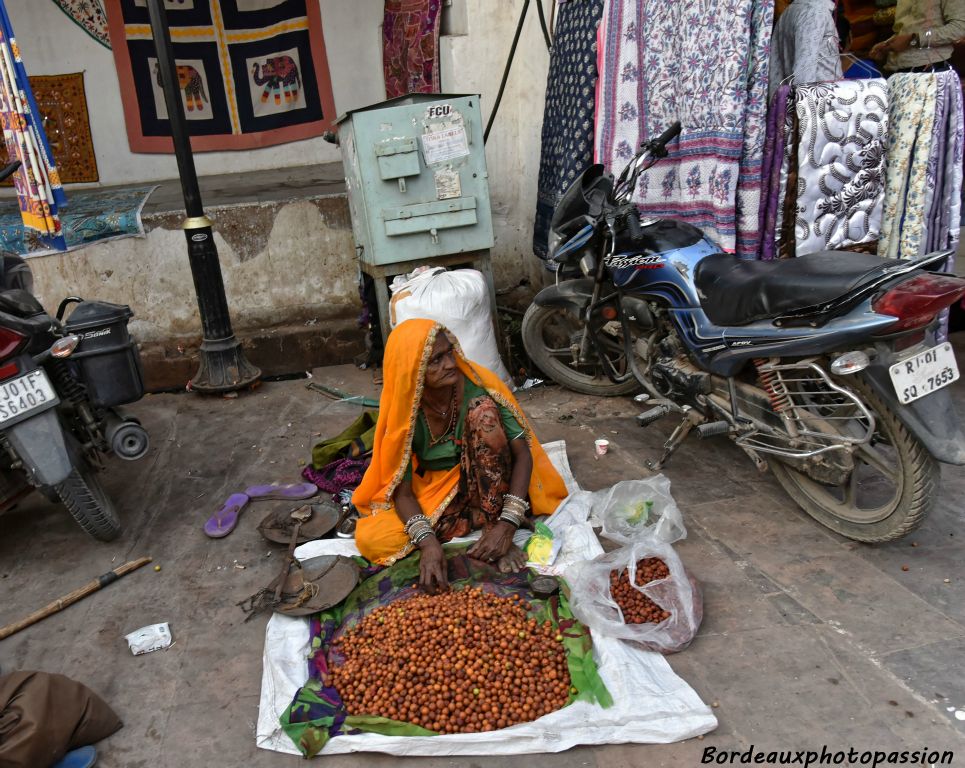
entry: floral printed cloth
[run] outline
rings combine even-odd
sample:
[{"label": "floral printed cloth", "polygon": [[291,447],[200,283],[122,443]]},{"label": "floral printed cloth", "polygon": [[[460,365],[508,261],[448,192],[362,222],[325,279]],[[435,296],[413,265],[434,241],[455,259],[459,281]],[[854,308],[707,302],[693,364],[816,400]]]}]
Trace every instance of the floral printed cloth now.
[{"label": "floral printed cloth", "polygon": [[671,143],[671,155],[641,177],[635,198],[644,214],[680,218],[698,226],[725,249],[754,257],[757,249],[759,202],[767,86],[768,56],[773,15],[773,0],[731,0],[683,3],[672,0],[612,0],[603,10],[600,84],[595,136],[596,158],[617,174],[633,156],[641,141],[656,136],[678,119],[684,127],[678,141]]},{"label": "floral printed cloth", "polygon": [[925,210],[927,169],[933,140],[933,131],[939,78],[935,74],[898,73],[888,79],[890,139],[886,158],[887,167],[884,205],[878,254],[888,258],[911,258],[919,254],[927,218]]},{"label": "floral printed cloth", "polygon": [[887,81],[880,79],[846,80],[800,86],[796,90],[795,99],[798,122],[798,179],[795,230],[796,252],[798,256],[823,250],[831,250],[879,240],[884,189],[884,167],[888,125]]}]

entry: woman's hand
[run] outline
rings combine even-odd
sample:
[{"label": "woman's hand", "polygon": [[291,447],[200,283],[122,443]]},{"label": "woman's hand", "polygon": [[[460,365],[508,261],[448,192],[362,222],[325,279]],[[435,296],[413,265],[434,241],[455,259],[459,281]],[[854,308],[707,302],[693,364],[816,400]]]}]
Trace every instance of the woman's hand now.
[{"label": "woman's hand", "polygon": [[493,562],[504,556],[508,551],[512,543],[515,530],[511,524],[504,521],[499,521],[488,530],[484,532],[480,538],[467,552],[467,556],[487,562]]},{"label": "woman's hand", "polygon": [[890,52],[900,53],[909,50],[913,37],[912,33],[894,35],[882,42],[875,45],[869,52],[869,57],[877,61],[883,60]]},{"label": "woman's hand", "polygon": [[[422,540],[419,546],[421,551],[420,570],[420,587],[429,594],[437,594],[448,590],[447,565],[442,547],[436,536],[428,536]],[[415,516],[423,513],[414,494],[409,480],[403,480],[396,489],[394,496],[397,514],[404,525]]]},{"label": "woman's hand", "polygon": [[447,567],[445,556],[442,546],[434,536],[429,536],[420,545],[421,554],[420,567],[420,587],[429,594],[439,594],[448,590]]}]

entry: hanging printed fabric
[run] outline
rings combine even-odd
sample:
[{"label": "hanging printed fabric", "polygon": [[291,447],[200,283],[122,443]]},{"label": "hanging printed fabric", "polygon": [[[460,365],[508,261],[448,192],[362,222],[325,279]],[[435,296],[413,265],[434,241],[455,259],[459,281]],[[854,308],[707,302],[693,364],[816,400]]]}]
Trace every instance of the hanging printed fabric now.
[{"label": "hanging printed fabric", "polygon": [[[937,111],[932,145],[933,149],[929,162],[927,184],[935,187],[929,199],[930,209],[926,215],[926,232],[920,254],[943,250],[957,251],[960,237],[961,204],[963,176],[963,146],[965,142],[965,119],[961,81],[954,70],[938,73],[938,99],[943,105],[940,120]],[[942,312],[937,337],[939,341],[947,340],[950,311],[946,309]],[[954,256],[944,264],[945,271],[951,271],[954,267]]]},{"label": "hanging printed fabric", "polygon": [[67,201],[40,118],[5,5],[0,1],[0,114],[8,156],[12,160],[18,160],[23,164],[15,176],[15,185],[23,224],[27,231],[35,234],[40,243],[50,248],[67,250],[57,208],[66,205]]},{"label": "hanging printed fabric", "polygon": [[[29,81],[46,135],[62,184],[98,182],[99,178],[87,106],[83,72],[59,75],[31,75]],[[0,165],[6,164],[8,158],[4,151],[0,151]],[[2,186],[13,186],[13,178],[3,182]]]},{"label": "hanging printed fabric", "polygon": [[763,157],[766,131],[770,44],[774,21],[774,0],[754,2],[750,25],[751,35],[745,80],[746,93],[744,105],[744,138],[741,153],[736,199],[737,253],[748,258],[756,257],[760,244],[760,207],[763,191]]},{"label": "hanging printed fabric", "polygon": [[106,12],[103,0],[52,0],[56,5],[83,30],[98,42],[110,49],[110,44]]},{"label": "hanging printed fabric", "polygon": [[761,168],[765,135],[768,57],[773,16],[773,0],[727,0],[723,3],[683,3],[672,0],[612,0],[604,11],[599,99],[595,133],[596,158],[617,174],[633,156],[641,141],[659,134],[677,120],[683,125],[679,140],[670,144],[670,157],[658,163],[650,173],[642,174],[634,197],[645,215],[680,218],[697,226],[726,250],[753,257],[758,249]]},{"label": "hanging printed fabric", "polygon": [[533,239],[534,253],[542,258],[547,257],[547,240],[550,221],[558,201],[573,182],[593,161],[593,147],[595,95],[597,80],[597,31],[604,4],[603,0],[571,0],[559,6],[549,70],[541,138],[541,153],[538,183],[537,207]]},{"label": "hanging printed fabric", "polygon": [[[182,100],[194,151],[258,148],[322,135],[334,120],[335,114],[318,0],[165,0]],[[107,0],[109,29],[119,78],[130,148],[135,152],[174,152],[146,0]]]},{"label": "hanging printed fabric", "polygon": [[389,99],[413,93],[437,93],[441,90],[439,63],[439,43],[442,0],[385,0],[382,30],[383,40],[383,67],[386,95]]},{"label": "hanging printed fabric", "polygon": [[762,189],[759,207],[760,239],[758,257],[763,260],[774,260],[776,251],[775,233],[779,228],[778,223],[781,213],[782,198],[780,194],[782,165],[787,148],[790,128],[793,121],[788,118],[787,112],[789,108],[793,109],[793,103],[790,99],[791,89],[790,85],[783,85],[778,87],[768,112],[766,136],[762,167]]},{"label": "hanging printed fabric", "polygon": [[798,121],[798,172],[795,234],[796,256],[824,250],[835,250],[858,244],[875,242],[879,239],[884,191],[885,155],[888,133],[888,96],[886,81],[880,78],[817,83],[796,87],[795,99]]},{"label": "hanging printed fabric", "polygon": [[798,121],[793,89],[789,89],[784,114],[783,132],[786,138],[777,179],[778,192],[772,243],[774,252],[777,258],[791,258],[795,256],[795,243],[794,230],[797,182],[798,140]]},{"label": "hanging printed fabric", "polygon": [[936,115],[933,127],[932,144],[926,174],[926,231],[919,249],[919,255],[936,251],[957,248],[960,232],[963,147],[963,102],[961,82],[954,70],[935,74],[938,81],[938,91],[936,99]]},{"label": "hanging printed fabric", "polygon": [[887,172],[881,234],[878,250],[879,255],[889,258],[911,258],[919,254],[926,222],[925,208],[927,169],[932,146],[939,78],[935,74],[900,73],[888,78],[890,137],[886,160]]}]

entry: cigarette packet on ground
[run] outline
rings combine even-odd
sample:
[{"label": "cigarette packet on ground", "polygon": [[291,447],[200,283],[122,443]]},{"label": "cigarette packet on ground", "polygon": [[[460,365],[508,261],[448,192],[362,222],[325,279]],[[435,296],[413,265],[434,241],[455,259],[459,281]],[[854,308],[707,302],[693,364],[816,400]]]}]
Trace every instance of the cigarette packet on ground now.
[{"label": "cigarette packet on ground", "polygon": [[169,647],[172,643],[172,639],[169,624],[167,622],[143,627],[125,636],[133,655],[141,655]]}]

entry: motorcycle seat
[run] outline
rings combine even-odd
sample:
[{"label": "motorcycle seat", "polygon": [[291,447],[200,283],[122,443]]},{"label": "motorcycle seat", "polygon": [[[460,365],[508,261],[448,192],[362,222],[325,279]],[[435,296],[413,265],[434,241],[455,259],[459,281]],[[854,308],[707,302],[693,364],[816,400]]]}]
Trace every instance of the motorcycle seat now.
[{"label": "motorcycle seat", "polygon": [[717,326],[739,326],[763,319],[775,318],[787,313],[832,301],[846,295],[876,277],[886,268],[899,262],[872,254],[837,251],[822,251],[787,260],[769,261],[746,260],[731,254],[715,254],[700,261],[693,274],[702,308],[710,320]]},{"label": "motorcycle seat", "polygon": [[8,313],[18,317],[27,318],[46,313],[45,309],[31,293],[22,289],[0,290],[0,311]]}]

